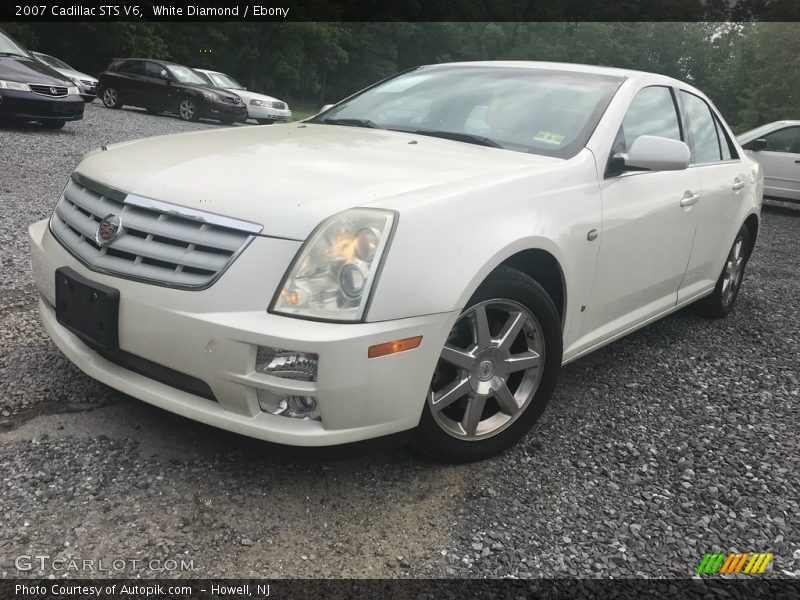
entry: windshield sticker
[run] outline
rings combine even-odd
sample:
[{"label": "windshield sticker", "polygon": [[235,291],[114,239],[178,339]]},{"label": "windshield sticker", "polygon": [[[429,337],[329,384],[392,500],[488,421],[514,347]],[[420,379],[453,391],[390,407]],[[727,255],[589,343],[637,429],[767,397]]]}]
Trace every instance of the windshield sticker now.
[{"label": "windshield sticker", "polygon": [[560,145],[564,141],[565,137],[564,135],[547,131],[541,130],[533,137],[534,141],[540,142],[553,145]]}]

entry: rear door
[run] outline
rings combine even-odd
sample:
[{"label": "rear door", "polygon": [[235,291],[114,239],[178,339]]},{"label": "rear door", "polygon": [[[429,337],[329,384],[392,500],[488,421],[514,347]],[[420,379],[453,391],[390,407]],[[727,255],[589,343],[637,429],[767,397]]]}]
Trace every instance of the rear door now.
[{"label": "rear door", "polygon": [[751,151],[750,156],[762,165],[764,172],[765,187],[764,192],[765,197],[800,201],[800,126],[789,126],[760,137],[768,141],[765,149],[761,151]]},{"label": "rear door", "polygon": [[122,62],[117,71],[118,92],[119,91],[123,103],[136,106],[144,106],[143,102],[144,98],[142,80],[145,74],[144,61],[130,59]]},{"label": "rear door", "polygon": [[701,191],[699,200],[695,207],[697,215],[697,228],[687,272],[678,294],[679,303],[689,299],[714,287],[722,269],[723,264],[741,224],[741,217],[746,198],[751,196],[753,183],[718,115],[704,99],[688,91],[680,90],[679,96],[686,121],[692,153],[690,169],[699,175]]},{"label": "rear door", "polygon": [[165,66],[151,61],[145,61],[145,74],[144,78],[145,86],[146,101],[149,108],[159,109],[163,110],[169,107],[169,94],[171,87],[170,77]]}]

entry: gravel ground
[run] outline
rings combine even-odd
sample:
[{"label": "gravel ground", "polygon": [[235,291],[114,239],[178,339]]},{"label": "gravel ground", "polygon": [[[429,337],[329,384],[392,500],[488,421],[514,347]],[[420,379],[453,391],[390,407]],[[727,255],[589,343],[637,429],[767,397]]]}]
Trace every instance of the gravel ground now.
[{"label": "gravel ground", "polygon": [[[774,551],[769,576],[800,577],[800,538],[798,410],[800,399],[800,344],[798,267],[800,210],[782,206],[765,209],[761,235],[735,312],[723,321],[705,321],[682,311],[566,367],[556,396],[536,431],[506,455],[480,464],[455,467],[435,465],[406,449],[306,452],[237,437],[163,412],[96,383],[70,364],[45,336],[36,316],[25,229],[28,224],[49,214],[72,168],[84,153],[106,142],[211,127],[131,110],[115,112],[90,104],[84,120],[55,133],[32,126],[0,130],[0,243],[3,247],[0,320],[0,577],[18,576],[13,558],[24,554],[126,561],[124,568],[95,575],[238,577],[689,577],[706,550]],[[172,570],[168,558],[192,562],[192,571]],[[36,576],[53,574],[48,568],[27,573]]]}]

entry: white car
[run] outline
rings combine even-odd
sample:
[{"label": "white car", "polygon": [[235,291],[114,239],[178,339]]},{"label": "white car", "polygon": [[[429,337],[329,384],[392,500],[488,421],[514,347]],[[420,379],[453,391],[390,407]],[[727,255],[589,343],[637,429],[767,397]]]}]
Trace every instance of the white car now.
[{"label": "white car", "polygon": [[97,96],[97,91],[98,79],[76,70],[66,63],[57,58],[47,54],[39,52],[32,52],[33,55],[42,62],[53,68],[62,75],[72,81],[78,88],[80,94],[84,101],[88,103],[93,101]]},{"label": "white car", "polygon": [[192,70],[199,73],[210,85],[228,90],[240,96],[247,107],[247,118],[252,119],[263,125],[272,123],[290,121],[292,113],[287,104],[283,101],[273,97],[249,91],[243,86],[230,76],[220,72],[196,68]]},{"label": "white car", "polygon": [[744,133],[738,136],[738,140],[750,157],[761,164],[764,174],[764,197],[769,199],[792,202],[800,202],[800,121],[783,120],[770,123]]},{"label": "white car", "polygon": [[610,68],[534,62],[478,62],[421,67],[376,85],[301,123],[187,133],[110,145],[85,157],[70,178],[50,219],[31,224],[29,232],[41,319],[56,345],[87,374],[132,396],[187,417],[245,435],[290,445],[333,445],[413,430],[414,441],[437,459],[452,461],[479,460],[511,446],[530,429],[548,405],[561,366],[693,302],[706,316],[721,317],[732,309],[759,229],[763,181],[759,165],[744,153],[712,103],[694,87],[664,76]]}]

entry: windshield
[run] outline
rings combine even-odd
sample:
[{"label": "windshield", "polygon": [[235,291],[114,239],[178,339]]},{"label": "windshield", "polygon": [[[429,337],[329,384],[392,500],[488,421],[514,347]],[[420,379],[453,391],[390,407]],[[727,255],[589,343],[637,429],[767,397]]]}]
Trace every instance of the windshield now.
[{"label": "windshield", "polygon": [[586,143],[606,107],[623,80],[619,77],[536,68],[481,66],[448,66],[416,69],[388,80],[348,100],[316,118],[312,122],[375,127],[426,134],[517,151],[567,158],[577,153]]},{"label": "windshield", "polygon": [[58,59],[52,56],[46,54],[40,53],[35,53],[35,56],[47,64],[54,67],[58,68],[74,70],[69,65]]},{"label": "windshield", "polygon": [[205,85],[206,83],[201,77],[190,68],[179,65],[168,65],[167,68],[174,78],[178,81],[182,83],[196,84]]},{"label": "windshield", "polygon": [[9,54],[27,57],[30,57],[30,53],[3,32],[0,29],[0,54]]},{"label": "windshield", "polygon": [[221,73],[213,72],[205,73],[216,87],[238,89],[243,89],[243,86],[236,81],[232,78],[227,75]]}]

